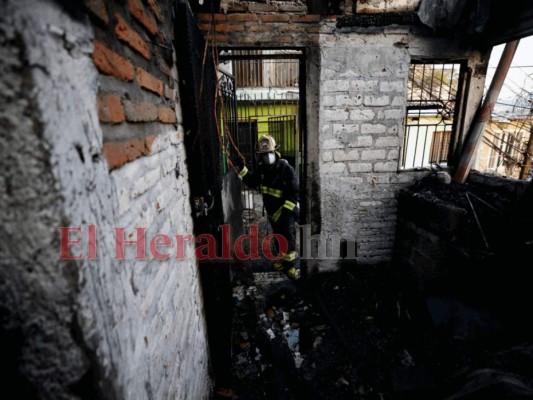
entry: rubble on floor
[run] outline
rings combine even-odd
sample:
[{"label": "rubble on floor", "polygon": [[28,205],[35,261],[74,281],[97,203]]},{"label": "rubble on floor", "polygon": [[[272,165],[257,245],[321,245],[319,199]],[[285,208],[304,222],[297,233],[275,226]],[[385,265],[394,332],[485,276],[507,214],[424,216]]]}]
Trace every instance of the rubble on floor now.
[{"label": "rubble on floor", "polygon": [[[366,268],[358,267],[316,276],[297,284],[289,280],[281,273],[264,271],[266,266],[260,265],[237,266],[233,274],[233,353],[231,366],[233,379],[230,395],[216,398],[255,399],[326,399],[390,400],[487,399],[490,393],[500,393],[502,398],[528,398],[533,392],[533,372],[524,366],[533,359],[533,346],[527,343],[510,346],[510,342],[493,339],[499,327],[491,317],[474,309],[441,299],[429,299],[403,290],[400,282],[389,266]],[[477,322],[481,331],[474,331],[465,336],[465,326],[474,327]],[[482,332],[488,323],[492,330]],[[437,307],[440,313],[433,312]]]}]

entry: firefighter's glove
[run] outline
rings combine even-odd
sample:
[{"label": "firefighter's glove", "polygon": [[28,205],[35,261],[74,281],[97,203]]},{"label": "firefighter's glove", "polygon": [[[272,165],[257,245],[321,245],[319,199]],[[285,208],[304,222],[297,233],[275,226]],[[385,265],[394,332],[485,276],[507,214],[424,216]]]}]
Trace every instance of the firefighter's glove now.
[{"label": "firefighter's glove", "polygon": [[298,201],[296,204],[296,206],[293,211],[294,215],[295,215],[296,219],[298,219],[300,215],[300,205]]},{"label": "firefighter's glove", "polygon": [[248,172],[248,169],[246,168],[245,161],[243,161],[239,156],[236,160],[235,165],[238,172],[238,176],[242,179]]}]

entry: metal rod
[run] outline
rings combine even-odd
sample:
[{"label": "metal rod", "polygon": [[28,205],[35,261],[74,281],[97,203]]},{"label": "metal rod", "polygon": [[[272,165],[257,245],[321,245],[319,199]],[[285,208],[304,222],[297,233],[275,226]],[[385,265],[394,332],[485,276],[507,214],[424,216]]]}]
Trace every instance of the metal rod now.
[{"label": "metal rod", "polygon": [[520,40],[514,40],[506,44],[485,99],[482,106],[478,111],[475,122],[472,127],[469,137],[468,137],[461,155],[459,164],[455,175],[454,180],[460,183],[464,183],[468,177],[478,145],[482,139],[486,124],[490,120],[491,114],[506,77],[509,68],[512,61]]},{"label": "metal rod", "polygon": [[485,245],[487,249],[490,249],[490,247],[485,236],[483,229],[479,220],[476,212],[470,199],[468,192],[465,193],[465,194],[469,204],[472,211],[477,225],[479,229],[481,235],[483,239]]},{"label": "metal rod", "polygon": [[473,197],[491,209],[496,212],[500,214],[502,213],[501,211],[489,203],[477,196],[472,193],[469,193],[469,195]]}]

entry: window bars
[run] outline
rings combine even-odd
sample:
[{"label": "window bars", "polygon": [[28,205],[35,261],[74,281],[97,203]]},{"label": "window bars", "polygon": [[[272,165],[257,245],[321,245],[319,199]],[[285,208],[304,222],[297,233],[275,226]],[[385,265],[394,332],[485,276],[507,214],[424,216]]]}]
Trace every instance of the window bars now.
[{"label": "window bars", "polygon": [[453,136],[453,131],[455,127],[456,107],[461,80],[461,64],[457,63],[413,63],[410,65],[407,89],[407,108],[405,122],[404,138],[400,160],[400,169],[427,168],[433,164],[446,165],[449,158],[450,141]]}]

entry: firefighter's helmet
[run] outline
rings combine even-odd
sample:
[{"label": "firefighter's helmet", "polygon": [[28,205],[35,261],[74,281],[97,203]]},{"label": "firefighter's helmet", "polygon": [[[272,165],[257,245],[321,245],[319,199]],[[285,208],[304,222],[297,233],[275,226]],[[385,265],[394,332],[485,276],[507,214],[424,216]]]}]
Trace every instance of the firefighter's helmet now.
[{"label": "firefighter's helmet", "polygon": [[273,152],[277,150],[279,146],[277,145],[275,140],[272,136],[265,134],[259,140],[257,144],[257,153],[266,153]]}]

